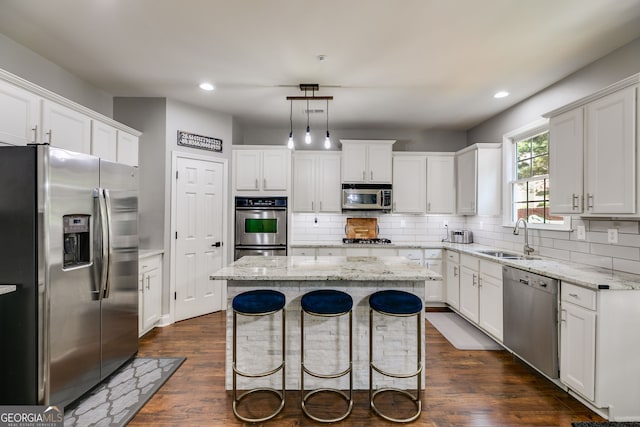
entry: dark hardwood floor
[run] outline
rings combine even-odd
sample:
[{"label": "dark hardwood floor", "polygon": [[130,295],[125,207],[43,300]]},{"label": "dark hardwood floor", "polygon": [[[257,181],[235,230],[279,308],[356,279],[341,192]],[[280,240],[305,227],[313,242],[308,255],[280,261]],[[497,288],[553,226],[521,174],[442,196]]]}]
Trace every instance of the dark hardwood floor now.
[{"label": "dark hardwood floor", "polygon": [[[569,426],[576,421],[605,421],[587,408],[505,351],[459,351],[448,343],[426,320],[426,386],[421,417],[410,425],[429,426]],[[231,410],[231,395],[224,386],[225,344],[225,316],[223,311],[152,330],[140,340],[139,356],[172,357],[184,356],[188,359],[131,422],[129,426],[228,426],[245,424],[235,418]],[[289,392],[284,412],[263,425],[282,426],[323,425],[303,417],[299,404],[299,392]],[[392,425],[371,414],[368,407],[366,392],[357,392],[353,413],[345,421],[335,424],[341,426],[373,426]]]}]

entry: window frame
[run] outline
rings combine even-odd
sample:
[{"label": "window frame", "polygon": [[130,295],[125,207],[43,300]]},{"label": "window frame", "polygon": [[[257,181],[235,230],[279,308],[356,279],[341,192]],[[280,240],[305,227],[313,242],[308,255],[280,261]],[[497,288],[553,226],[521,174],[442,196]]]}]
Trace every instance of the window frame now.
[{"label": "window frame", "polygon": [[[513,193],[512,188],[514,183],[524,181],[518,179],[515,175],[516,164],[515,159],[516,150],[515,145],[518,141],[528,138],[549,130],[549,119],[539,119],[503,135],[503,142],[502,146],[503,156],[503,177],[505,177],[503,184],[503,227],[514,227],[516,222],[512,220]],[[528,223],[529,228],[533,229],[571,231],[571,216],[564,216],[564,224],[534,223]],[[553,191],[552,182],[549,190]],[[549,180],[549,174],[540,177],[546,176]]]}]

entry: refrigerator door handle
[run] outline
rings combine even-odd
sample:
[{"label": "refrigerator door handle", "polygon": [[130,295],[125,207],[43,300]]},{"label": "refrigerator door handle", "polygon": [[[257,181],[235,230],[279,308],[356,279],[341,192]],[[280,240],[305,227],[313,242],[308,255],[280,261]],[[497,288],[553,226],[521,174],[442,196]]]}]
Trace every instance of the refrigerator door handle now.
[{"label": "refrigerator door handle", "polygon": [[[113,237],[112,234],[112,222],[111,220],[112,216],[111,199],[108,189],[103,189],[105,208],[105,214],[106,224],[103,222],[106,226],[107,245],[103,245],[103,255],[106,251],[107,256],[105,265],[103,267],[106,272],[106,279],[104,283],[104,291],[103,298],[106,299],[109,297],[110,289],[110,281],[109,273],[111,270],[111,261],[113,252],[111,242]],[[103,236],[106,234],[103,230]]]},{"label": "refrigerator door handle", "polygon": [[101,256],[98,293],[101,300],[107,286],[108,276],[109,238],[107,218],[107,207],[103,189],[98,187],[97,194],[99,205],[100,231],[101,235]]}]

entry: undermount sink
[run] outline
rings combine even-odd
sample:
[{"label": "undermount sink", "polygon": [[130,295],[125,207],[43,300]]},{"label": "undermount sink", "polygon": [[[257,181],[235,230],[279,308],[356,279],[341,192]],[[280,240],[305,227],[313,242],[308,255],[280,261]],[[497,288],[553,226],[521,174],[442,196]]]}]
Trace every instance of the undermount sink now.
[{"label": "undermount sink", "polygon": [[531,260],[540,259],[540,258],[533,256],[520,255],[520,254],[502,251],[488,250],[481,250],[483,251],[478,251],[479,253],[503,259],[526,260]]}]

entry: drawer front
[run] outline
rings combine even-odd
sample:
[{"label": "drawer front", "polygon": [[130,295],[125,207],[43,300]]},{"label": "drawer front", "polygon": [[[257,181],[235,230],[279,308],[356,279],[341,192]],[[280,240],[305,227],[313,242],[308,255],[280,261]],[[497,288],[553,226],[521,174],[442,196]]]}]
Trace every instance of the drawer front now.
[{"label": "drawer front", "polygon": [[466,267],[475,271],[479,271],[479,259],[474,256],[467,255],[463,253],[460,257],[460,263],[461,265]]},{"label": "drawer front", "polygon": [[154,269],[159,269],[161,266],[161,255],[156,255],[144,258],[139,261],[139,272],[140,274],[148,272]]},{"label": "drawer front", "polygon": [[452,262],[458,264],[460,259],[459,256],[460,256],[458,252],[447,250],[446,253],[446,257],[447,261]]},{"label": "drawer front", "polygon": [[290,255],[295,256],[315,256],[315,253],[316,249],[314,248],[308,247],[301,248],[303,247],[299,248],[291,248],[290,251]]},{"label": "drawer front", "polygon": [[494,262],[485,260],[480,260],[480,273],[488,275],[498,279],[502,280],[502,264]]},{"label": "drawer front", "polygon": [[422,250],[418,249],[399,249],[398,252],[398,256],[400,256],[406,258],[419,264],[422,264],[423,260],[423,255]]},{"label": "drawer front", "polygon": [[317,248],[318,257],[319,256],[343,256],[344,254],[344,248]]},{"label": "drawer front", "polygon": [[440,249],[427,249],[424,251],[424,255],[425,259],[441,259],[442,257],[442,250]]},{"label": "drawer front", "polygon": [[561,282],[561,297],[563,301],[566,301],[591,310],[596,310],[596,291],[578,286],[567,282]]}]

